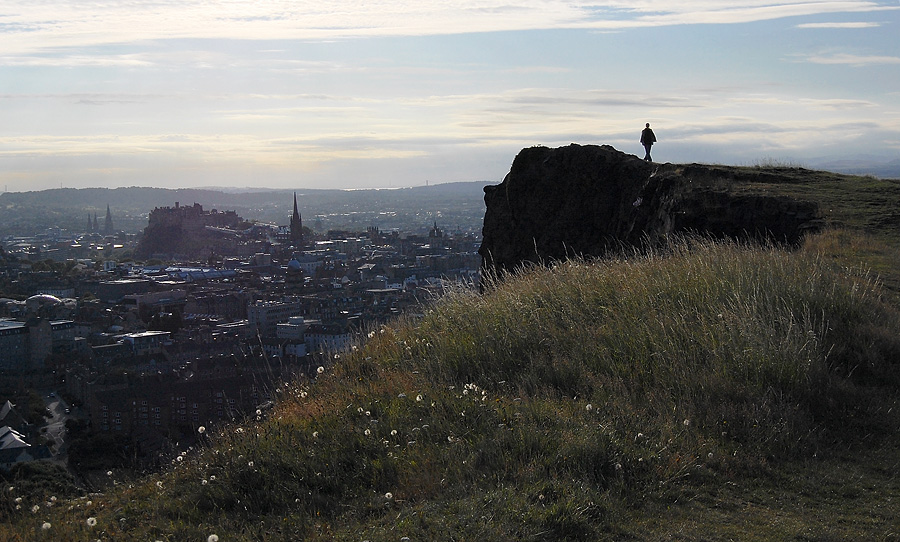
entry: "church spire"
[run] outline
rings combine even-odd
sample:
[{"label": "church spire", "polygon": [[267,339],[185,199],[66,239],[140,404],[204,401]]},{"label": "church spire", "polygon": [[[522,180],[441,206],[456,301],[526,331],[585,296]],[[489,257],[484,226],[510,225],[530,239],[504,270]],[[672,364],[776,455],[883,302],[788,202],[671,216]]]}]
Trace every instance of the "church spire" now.
[{"label": "church spire", "polygon": [[296,191],[294,192],[293,201],[293,212],[290,221],[290,238],[293,245],[298,247],[303,245],[302,219],[298,210]]},{"label": "church spire", "polygon": [[107,207],[104,230],[104,234],[109,235],[113,233],[113,226],[111,213],[109,203]]}]

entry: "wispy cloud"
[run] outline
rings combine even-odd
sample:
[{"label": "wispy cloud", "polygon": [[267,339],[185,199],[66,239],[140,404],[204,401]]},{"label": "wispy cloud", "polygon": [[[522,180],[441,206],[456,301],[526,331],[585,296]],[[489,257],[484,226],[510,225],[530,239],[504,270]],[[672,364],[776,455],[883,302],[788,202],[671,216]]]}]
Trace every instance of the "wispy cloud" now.
[{"label": "wispy cloud", "polygon": [[824,23],[806,23],[795,25],[796,28],[813,29],[852,29],[873,28],[880,27],[882,23],[876,22],[828,22]]},{"label": "wispy cloud", "polygon": [[334,0],[327,2],[297,2],[289,0],[270,0],[266,2],[234,2],[222,0],[188,1],[179,0],[133,1],[108,0],[76,5],[64,2],[35,3],[31,0],[6,0],[0,19],[0,48],[8,55],[24,55],[49,48],[170,39],[197,39],[220,38],[265,40],[278,39],[322,40],[372,36],[410,36],[536,29],[575,28],[611,29],[632,27],[689,24],[727,24],[807,15],[868,12],[900,9],[895,2],[856,0],[783,0],[779,2],[760,0],[636,0],[523,0],[512,5],[506,0],[464,1],[449,3],[438,0],[394,0],[375,3],[363,0]]},{"label": "wispy cloud", "polygon": [[833,54],[817,54],[800,57],[804,61],[817,64],[836,65],[849,65],[857,67],[862,67],[876,65],[889,65],[900,64],[900,57],[895,56],[877,55],[858,55],[846,53],[835,53]]}]

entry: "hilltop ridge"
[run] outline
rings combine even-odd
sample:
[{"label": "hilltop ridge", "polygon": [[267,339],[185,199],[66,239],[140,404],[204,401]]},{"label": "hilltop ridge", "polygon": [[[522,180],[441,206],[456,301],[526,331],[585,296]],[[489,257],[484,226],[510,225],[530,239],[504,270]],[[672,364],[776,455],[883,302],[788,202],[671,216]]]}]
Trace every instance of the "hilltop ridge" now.
[{"label": "hilltop ridge", "polygon": [[550,262],[573,257],[598,257],[623,247],[657,243],[675,234],[691,232],[716,238],[769,240],[796,245],[806,233],[819,231],[825,223],[817,201],[778,193],[771,186],[796,181],[777,172],[695,164],[683,165],[651,163],[607,146],[573,144],[558,148],[532,147],[520,151],[501,185],[484,187],[486,208],[481,251],[485,268],[490,271],[509,271],[524,263]]}]

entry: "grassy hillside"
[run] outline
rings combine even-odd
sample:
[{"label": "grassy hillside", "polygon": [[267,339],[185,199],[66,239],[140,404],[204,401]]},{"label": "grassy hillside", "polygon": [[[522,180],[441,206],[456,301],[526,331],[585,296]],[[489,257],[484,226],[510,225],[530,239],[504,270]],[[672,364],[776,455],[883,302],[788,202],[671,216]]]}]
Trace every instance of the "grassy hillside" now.
[{"label": "grassy hillside", "polygon": [[810,181],[776,182],[760,176],[768,191],[805,191],[821,203],[831,226],[845,227],[816,235],[794,251],[685,238],[671,247],[592,262],[574,261],[548,269],[531,269],[506,282],[492,285],[485,296],[459,290],[438,301],[424,317],[372,330],[366,345],[322,368],[318,379],[284,384],[275,408],[235,426],[204,430],[201,445],[173,459],[170,469],[136,480],[121,480],[115,472],[105,492],[53,500],[55,486],[13,485],[0,491],[0,540],[456,540],[900,540],[900,306],[893,285],[900,284],[900,235],[892,222],[900,195],[891,191],[895,181],[854,180],[866,196],[851,191],[850,177],[803,186]]},{"label": "grassy hillside", "polygon": [[2,496],[7,523],[0,528],[0,538],[81,540],[268,540],[472,540],[590,540],[638,538],[705,540],[740,534],[740,539],[880,539],[897,532],[900,483],[896,478],[900,347],[900,312],[883,301],[878,281],[867,271],[838,266],[815,248],[833,242],[827,233],[795,253],[689,239],[668,251],[529,271],[481,296],[461,290],[446,297],[420,320],[373,330],[369,344],[323,368],[317,381],[286,384],[276,407],[263,417],[203,435],[207,443],[178,457],[169,471],[66,502],[19,496],[14,486]]}]

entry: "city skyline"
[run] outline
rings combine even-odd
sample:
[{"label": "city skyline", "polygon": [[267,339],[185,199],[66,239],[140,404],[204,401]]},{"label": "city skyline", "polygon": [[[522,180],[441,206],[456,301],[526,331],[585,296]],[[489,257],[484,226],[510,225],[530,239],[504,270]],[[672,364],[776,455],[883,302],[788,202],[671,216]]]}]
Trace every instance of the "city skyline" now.
[{"label": "city skyline", "polygon": [[157,186],[162,187],[383,188],[460,181],[501,181],[518,150],[532,145],[609,144],[624,152],[643,155],[638,139],[645,122],[650,122],[660,140],[652,153],[657,161],[747,164],[772,161],[813,167],[827,160],[851,159],[890,160],[900,152],[900,54],[895,37],[900,1],[596,1],[456,2],[318,3],[278,1],[263,4],[217,1],[96,2],[89,5],[11,0],[0,11],[0,189],[18,191],[65,187]]}]

